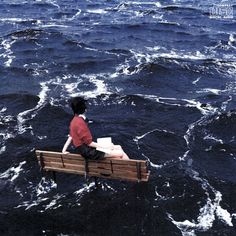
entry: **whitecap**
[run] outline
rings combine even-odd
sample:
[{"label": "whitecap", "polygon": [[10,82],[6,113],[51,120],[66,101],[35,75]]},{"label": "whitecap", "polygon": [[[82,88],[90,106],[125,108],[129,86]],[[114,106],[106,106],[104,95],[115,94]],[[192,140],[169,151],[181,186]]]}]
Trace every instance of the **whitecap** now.
[{"label": "whitecap", "polygon": [[59,200],[65,197],[66,196],[62,194],[60,195],[61,194],[56,194],[53,198],[50,203],[45,206],[45,210],[52,209],[56,209],[62,206],[61,204],[58,204],[58,200]]},{"label": "whitecap", "polygon": [[215,198],[213,202],[208,196],[208,198],[206,204],[201,208],[199,210],[199,216],[197,217],[197,221],[194,221],[194,219],[191,223],[189,220],[179,221],[174,220],[172,216],[170,214],[168,215],[172,222],[173,223],[180,229],[183,235],[195,235],[195,231],[204,231],[204,232],[208,230],[213,226],[213,222],[215,221],[216,217],[216,215],[220,221],[221,219],[221,221],[229,226],[233,226],[232,223],[232,219],[229,213],[219,205],[221,200],[222,200],[222,195],[219,191],[214,191],[215,193]]},{"label": "whitecap", "polygon": [[71,21],[75,19],[81,14],[82,10],[80,9],[78,9],[77,13],[73,16],[70,18],[67,19],[70,21]]},{"label": "whitecap", "polygon": [[[158,132],[162,132],[167,133],[174,134],[174,132],[165,130],[162,130],[157,128],[155,129],[154,129],[143,134],[144,135],[136,136],[134,137],[133,140],[136,144],[137,145],[137,149],[140,150],[139,140],[143,139],[143,138],[152,133],[157,131]],[[158,164],[153,163],[148,156],[143,153],[141,153],[144,158],[148,161],[151,167],[158,169],[162,168],[163,166],[168,164],[170,162],[167,162],[163,164],[160,165]]]},{"label": "whitecap", "polygon": [[[27,120],[32,119],[36,116],[36,112],[42,108],[46,99],[47,93],[49,90],[48,83],[52,82],[50,81],[46,82],[42,82],[40,83],[41,87],[41,90],[38,96],[39,96],[40,99],[38,103],[34,108],[21,112],[17,115],[18,129],[19,134],[21,134],[25,132],[29,129],[33,129],[29,126],[27,127],[24,125]],[[26,116],[30,115],[29,116],[29,117]]]},{"label": "whitecap", "polygon": [[94,9],[90,10],[87,10],[88,13],[99,14],[105,14],[106,12],[106,10],[102,9]]},{"label": "whitecap", "polygon": [[0,110],[0,113],[2,113],[6,111],[8,110],[6,109],[8,108],[4,107]]},{"label": "whitecap", "polygon": [[80,197],[81,195],[82,194],[86,192],[86,193],[91,191],[95,186],[95,182],[92,182],[88,185],[84,185],[84,187],[74,192],[74,194]]},{"label": "whitecap", "polygon": [[22,167],[25,163],[26,165],[26,161],[24,161],[20,163],[19,164],[17,167],[11,167],[7,170],[1,174],[0,175],[0,179],[6,179],[12,182],[16,179],[17,179],[23,169]]},{"label": "whitecap", "polygon": [[46,139],[48,137],[46,136],[38,136],[36,137],[40,140]]},{"label": "whitecap", "polygon": [[2,146],[0,149],[0,154],[4,153],[6,150],[6,146]]},{"label": "whitecap", "polygon": [[51,24],[46,24],[39,26],[43,28],[58,27],[63,28],[67,28],[72,27],[67,25],[61,24],[49,23]]},{"label": "whitecap", "polygon": [[57,1],[55,0],[34,0],[38,3],[46,3],[56,7],[59,9],[60,9],[60,7]]},{"label": "whitecap", "polygon": [[168,200],[168,198],[158,193],[157,189],[157,185],[155,188],[155,193],[157,198],[154,200]]},{"label": "whitecap", "polygon": [[20,204],[13,208],[15,208],[15,209],[23,207],[26,207],[25,210],[28,210],[35,206],[36,206],[43,202],[48,200],[48,198],[38,198],[37,200],[31,201],[25,201],[21,204]]},{"label": "whitecap", "polygon": [[[177,106],[182,107],[180,106],[190,107],[194,107],[196,108],[204,115],[212,114],[217,111],[217,108],[212,107],[210,104],[208,104],[204,106],[199,102],[194,100],[184,99],[185,98],[180,99],[168,97],[159,97],[155,95],[139,94],[137,94],[135,95],[143,97],[147,99],[153,100],[159,103],[171,106]],[[175,103],[171,102],[167,102],[170,101],[176,101]],[[184,101],[184,105],[183,103]]]},{"label": "whitecap", "polygon": [[0,18],[0,21],[5,22],[7,21],[12,22],[22,22],[30,20],[34,20],[33,19],[29,19],[17,18]]},{"label": "whitecap", "polygon": [[222,144],[223,144],[223,140],[221,139],[219,139],[215,137],[210,134],[209,134],[202,139],[207,140],[213,140]]},{"label": "whitecap", "polygon": [[10,67],[13,61],[13,59],[16,57],[13,55],[13,51],[11,49],[12,45],[16,42],[16,40],[12,40],[6,39],[7,40],[3,40],[1,44],[0,44],[3,48],[5,51],[5,53],[2,53],[0,56],[0,57],[7,58],[7,61],[4,62],[5,67]]},{"label": "whitecap", "polygon": [[216,213],[217,217],[227,225],[229,226],[233,226],[232,219],[232,218],[229,212],[221,207],[222,206],[217,206],[216,211]]},{"label": "whitecap", "polygon": [[192,82],[192,84],[196,85],[199,81],[200,81],[201,77],[198,77],[197,79]]},{"label": "whitecap", "polygon": [[226,91],[227,90],[223,90],[211,88],[206,88],[196,91],[196,93],[209,93],[209,92],[216,95],[222,94],[221,93]]},{"label": "whitecap", "polygon": [[[228,211],[224,209],[220,206],[220,202],[222,201],[222,194],[211,186],[206,179],[201,178],[198,172],[191,169],[190,172],[192,178],[200,183],[203,190],[205,190],[205,194],[207,198],[205,205],[199,209],[199,214],[197,218],[197,220],[192,220],[192,222],[188,221],[190,220],[178,221],[174,220],[172,216],[170,214],[168,215],[172,222],[173,223],[180,229],[183,235],[187,235],[190,233],[194,236],[196,231],[204,231],[204,232],[208,230],[212,227],[216,217],[221,221],[227,225],[229,226],[233,226],[232,223],[232,217]],[[211,194],[210,195],[209,190],[216,196],[212,199],[210,198]]]},{"label": "whitecap", "polygon": [[128,4],[133,5],[153,5],[159,7],[161,7],[162,6],[160,2],[147,2],[143,1],[139,2],[131,1],[127,1],[129,2],[125,2]]},{"label": "whitecap", "polygon": [[232,44],[236,42],[236,40],[234,36],[234,34],[230,34],[229,37],[229,39],[228,44],[231,48],[236,49],[236,47]]},{"label": "whitecap", "polygon": [[108,91],[108,88],[106,84],[104,79],[97,79],[98,75],[83,75],[81,76],[89,79],[89,82],[93,83],[96,87],[97,88],[91,91],[80,92],[81,95],[88,98],[95,98],[99,95],[104,94],[108,94],[112,93]]},{"label": "whitecap", "polygon": [[57,188],[57,184],[51,179],[47,180],[46,179],[44,176],[39,183],[36,188],[36,192],[37,196],[39,196],[45,194],[49,192],[53,189]]}]

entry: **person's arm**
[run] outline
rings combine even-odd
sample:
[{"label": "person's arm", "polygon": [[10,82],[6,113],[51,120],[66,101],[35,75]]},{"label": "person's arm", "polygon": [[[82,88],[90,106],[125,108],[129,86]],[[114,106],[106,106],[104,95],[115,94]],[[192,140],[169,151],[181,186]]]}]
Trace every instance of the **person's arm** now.
[{"label": "person's arm", "polygon": [[97,143],[92,141],[88,146],[96,148],[99,147]]},{"label": "person's arm", "polygon": [[65,144],[64,145],[63,150],[62,148],[62,153],[69,153],[66,151],[68,147],[72,141],[72,137],[70,136],[69,136]]},{"label": "person's arm", "polygon": [[97,144],[99,143],[95,142],[92,141],[88,146],[96,148],[108,148],[113,149],[114,148],[114,144],[110,144],[112,145],[108,147],[106,146],[102,146]]}]

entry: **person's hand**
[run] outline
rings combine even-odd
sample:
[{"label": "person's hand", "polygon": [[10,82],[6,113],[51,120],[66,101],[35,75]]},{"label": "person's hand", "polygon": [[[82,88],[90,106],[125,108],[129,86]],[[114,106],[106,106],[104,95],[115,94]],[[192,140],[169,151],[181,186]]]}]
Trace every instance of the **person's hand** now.
[{"label": "person's hand", "polygon": [[69,152],[67,151],[62,151],[63,154],[69,154]]}]

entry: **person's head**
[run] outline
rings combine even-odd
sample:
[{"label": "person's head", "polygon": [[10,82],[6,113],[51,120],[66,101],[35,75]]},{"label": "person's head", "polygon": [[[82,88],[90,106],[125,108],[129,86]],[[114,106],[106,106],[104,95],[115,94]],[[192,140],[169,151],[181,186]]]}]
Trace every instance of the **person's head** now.
[{"label": "person's head", "polygon": [[76,114],[83,114],[85,111],[87,107],[86,104],[86,100],[81,97],[74,97],[71,101],[71,107],[75,115]]}]

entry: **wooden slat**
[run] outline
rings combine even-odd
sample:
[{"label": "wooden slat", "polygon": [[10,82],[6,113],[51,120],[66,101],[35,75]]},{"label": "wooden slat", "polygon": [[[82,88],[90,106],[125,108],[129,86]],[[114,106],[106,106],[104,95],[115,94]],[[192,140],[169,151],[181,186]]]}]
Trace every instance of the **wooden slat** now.
[{"label": "wooden slat", "polygon": [[[107,169],[120,170],[124,169],[124,168],[130,171],[136,171],[136,166],[124,165],[126,164],[120,165],[114,164],[112,161],[112,160],[108,163],[102,163],[98,161],[95,162],[91,161],[88,162],[88,166],[96,168],[95,167],[103,169]],[[84,165],[84,159],[80,160],[71,160],[58,158],[46,157],[44,156],[42,157],[44,162],[51,162],[68,164],[83,165]],[[148,169],[145,167],[141,167],[141,171],[145,171]],[[111,164],[110,162],[111,162],[113,163]],[[39,158],[38,160],[40,160]]]},{"label": "wooden slat", "polygon": [[[42,153],[44,157],[44,155],[49,157],[49,156],[57,158],[61,158],[61,156],[65,159],[73,159],[73,160],[77,158],[79,159],[83,159],[83,157],[81,155],[77,154],[73,154],[71,153],[67,154],[63,154],[59,152],[42,151],[36,150],[36,154],[39,155],[41,153]],[[141,166],[146,166],[146,161],[142,160],[133,160],[135,159],[125,160],[113,158],[107,158],[103,160],[99,160],[99,162],[104,163],[108,163],[110,159],[111,160],[112,160],[114,164],[117,164],[136,165],[136,163],[137,161],[141,163]],[[96,162],[96,160],[89,160],[92,162]]]},{"label": "wooden slat", "polygon": [[[137,181],[144,181],[144,182],[148,181],[149,175],[149,173],[148,172],[146,176],[142,176],[142,179],[140,180],[136,177],[125,176],[115,175],[115,174],[108,176],[104,176],[103,173],[95,172],[92,172],[88,173],[88,176],[93,176],[105,178],[110,179],[116,179],[123,180],[134,181],[139,182]],[[54,171],[66,173],[77,174],[83,175],[84,173],[84,172],[76,170],[65,169],[52,167],[49,167],[45,169],[49,171]]]},{"label": "wooden slat", "polygon": [[[120,168],[125,167],[136,168],[136,164],[134,166],[134,162],[130,163],[132,164],[126,162],[125,160],[118,160],[118,162],[117,163],[117,159],[108,159],[106,160],[98,160],[100,161],[94,160],[89,160],[90,165],[97,165],[104,166],[109,166],[111,165],[110,161],[111,163],[112,161],[112,165],[115,167],[119,168],[120,165]],[[75,158],[73,159],[68,159],[63,157],[58,158],[50,157],[52,156],[47,156],[43,155],[43,159],[46,160],[56,161],[56,160],[65,162],[66,163],[82,163],[84,162],[84,158],[80,159]],[[146,170],[147,166],[146,161],[144,163],[142,160],[141,165],[141,169]],[[136,163],[138,162],[140,162],[140,160],[137,160]]]},{"label": "wooden slat", "polygon": [[[137,173],[133,171],[130,171],[126,169],[120,170],[113,170],[113,172],[109,169],[102,169],[94,167],[92,169],[90,166],[88,174],[89,173],[95,172],[98,173],[113,174],[117,175],[115,174],[131,176],[137,177]],[[85,171],[85,167],[80,165],[67,164],[63,165],[62,163],[48,162],[44,162],[45,167],[43,168],[48,168],[48,167],[52,168],[54,167],[63,169],[67,169],[76,170],[84,172]],[[148,173],[142,172],[141,175],[146,176],[147,174]]]}]

